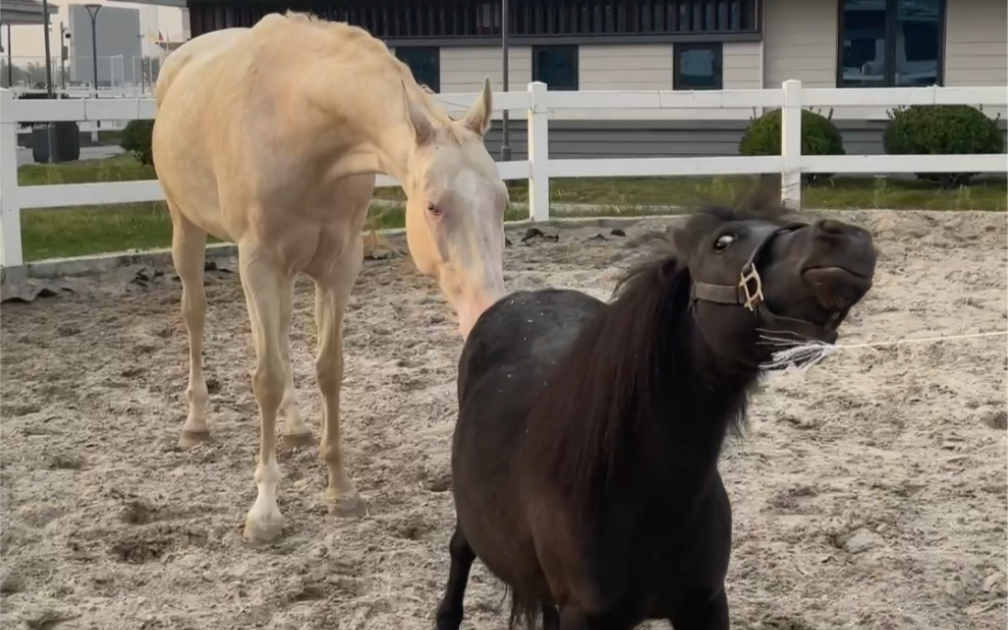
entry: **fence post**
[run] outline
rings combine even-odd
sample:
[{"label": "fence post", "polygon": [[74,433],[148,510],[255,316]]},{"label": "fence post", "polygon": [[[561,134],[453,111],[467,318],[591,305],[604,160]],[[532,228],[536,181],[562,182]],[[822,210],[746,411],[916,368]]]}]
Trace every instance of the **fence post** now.
[{"label": "fence post", "polygon": [[17,132],[18,122],[13,118],[15,98],[12,90],[0,90],[0,266],[9,280],[12,274],[23,274],[23,260],[20,212],[18,196],[17,141]]},{"label": "fence post", "polygon": [[548,142],[548,118],[547,85],[542,82],[532,82],[527,85],[530,96],[527,129],[527,152],[530,169],[528,188],[529,218],[534,221],[545,221],[549,220],[550,184],[548,166],[549,155]]},{"label": "fence post", "polygon": [[793,210],[800,210],[802,205],[801,168],[802,159],[801,148],[802,127],[801,120],[801,82],[797,80],[788,80],[783,82],[783,103],[781,125],[781,145],[784,167],[781,177],[781,198],[783,205]]}]

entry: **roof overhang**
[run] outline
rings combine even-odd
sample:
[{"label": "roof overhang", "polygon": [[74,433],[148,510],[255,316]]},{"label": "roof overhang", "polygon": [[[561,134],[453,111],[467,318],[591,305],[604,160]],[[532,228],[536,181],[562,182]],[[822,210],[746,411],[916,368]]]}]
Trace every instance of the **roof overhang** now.
[{"label": "roof overhang", "polygon": [[[42,4],[34,0],[0,0],[0,24],[7,25],[41,25],[45,24]],[[50,17],[59,13],[59,6],[49,1],[47,9]]]},{"label": "roof overhang", "polygon": [[111,3],[119,4],[118,3],[140,4],[147,5],[171,7],[186,8],[186,0],[107,0]]}]

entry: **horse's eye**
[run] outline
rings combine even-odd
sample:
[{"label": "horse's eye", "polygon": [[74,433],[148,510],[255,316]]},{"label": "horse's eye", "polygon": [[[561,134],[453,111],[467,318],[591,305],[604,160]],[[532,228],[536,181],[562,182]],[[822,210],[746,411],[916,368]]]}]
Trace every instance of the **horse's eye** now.
[{"label": "horse's eye", "polygon": [[431,202],[427,202],[426,209],[431,215],[435,217],[439,217],[443,215],[443,210]]},{"label": "horse's eye", "polygon": [[734,236],[728,234],[724,234],[717,238],[714,244],[714,249],[719,252],[726,250],[734,241]]}]

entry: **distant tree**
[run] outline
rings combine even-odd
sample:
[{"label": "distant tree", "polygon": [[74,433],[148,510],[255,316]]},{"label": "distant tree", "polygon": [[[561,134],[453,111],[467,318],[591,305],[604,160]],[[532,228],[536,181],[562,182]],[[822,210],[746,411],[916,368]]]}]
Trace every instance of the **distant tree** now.
[{"label": "distant tree", "polygon": [[[0,60],[0,87],[9,88],[24,85],[28,80],[28,76],[25,70],[16,64],[13,64],[10,74],[8,71],[8,65],[6,57]],[[13,79],[13,85],[11,85],[9,79]]]}]

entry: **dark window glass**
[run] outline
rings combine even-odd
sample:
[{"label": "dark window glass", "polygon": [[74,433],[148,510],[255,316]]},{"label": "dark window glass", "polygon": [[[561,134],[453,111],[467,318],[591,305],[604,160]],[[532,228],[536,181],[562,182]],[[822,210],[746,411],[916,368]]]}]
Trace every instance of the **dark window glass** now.
[{"label": "dark window glass", "polygon": [[842,85],[885,86],[886,68],[886,0],[842,0],[844,4],[842,22],[843,36],[842,79]]},{"label": "dark window glass", "polygon": [[941,42],[940,18],[941,14],[939,0],[898,0],[896,13],[895,60],[895,84],[902,86],[925,86],[938,83],[939,53]]},{"label": "dark window glass", "polygon": [[722,90],[723,81],[722,44],[715,44],[674,44],[673,49],[674,60],[673,69],[673,89],[678,90]]},{"label": "dark window glass", "polygon": [[938,83],[941,60],[943,7],[940,0],[841,0],[840,33],[839,38],[841,49],[839,54],[838,85],[844,87],[925,86]]},{"label": "dark window glass", "polygon": [[425,85],[435,92],[440,92],[440,60],[438,47],[395,47],[394,54],[409,67],[415,80],[419,83]]},{"label": "dark window glass", "polygon": [[533,81],[541,81],[547,84],[549,90],[578,90],[578,47],[574,45],[566,45],[564,46],[534,46],[532,50],[532,75]]},{"label": "dark window glass", "polygon": [[[651,32],[661,34],[684,34],[726,32],[756,33],[760,29],[756,19],[759,0],[508,0],[509,34],[515,37],[553,36]],[[316,12],[336,21],[346,21],[364,27],[377,37],[389,40],[392,46],[398,38],[474,38],[497,39],[502,35],[502,0],[410,0],[406,2],[392,2],[384,0],[362,0],[355,2],[332,2],[319,4]],[[282,10],[288,5],[270,0],[254,3],[230,0],[213,3],[202,0],[194,0],[189,11],[195,35],[231,26],[250,26],[266,12]],[[907,32],[918,27],[921,20],[911,14],[915,13],[913,0],[897,0],[907,4]],[[895,6],[896,0],[877,0]],[[915,4],[926,3],[930,0],[920,0]]]}]

